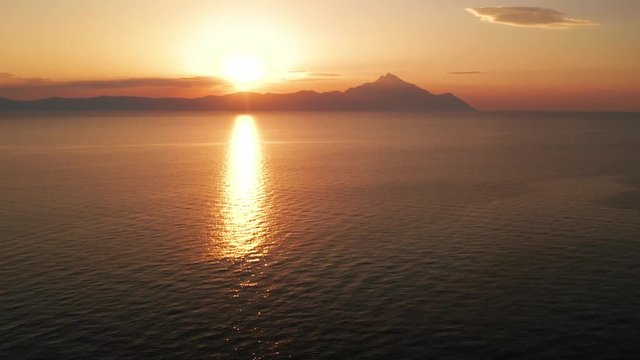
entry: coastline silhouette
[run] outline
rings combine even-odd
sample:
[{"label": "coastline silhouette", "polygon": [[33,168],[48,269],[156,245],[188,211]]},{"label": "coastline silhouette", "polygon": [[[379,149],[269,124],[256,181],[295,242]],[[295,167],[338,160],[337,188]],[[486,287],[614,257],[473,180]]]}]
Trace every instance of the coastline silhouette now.
[{"label": "coastline silhouette", "polygon": [[0,110],[19,111],[66,111],[89,110],[112,111],[187,110],[226,111],[258,111],[281,110],[312,111],[475,111],[475,109],[451,93],[433,94],[388,72],[374,81],[351,88],[344,91],[319,92],[307,90],[291,93],[280,94],[270,93],[241,92],[225,95],[194,98],[161,98],[118,96],[103,96],[87,98],[66,98],[54,97],[35,100],[14,100],[0,97]]}]

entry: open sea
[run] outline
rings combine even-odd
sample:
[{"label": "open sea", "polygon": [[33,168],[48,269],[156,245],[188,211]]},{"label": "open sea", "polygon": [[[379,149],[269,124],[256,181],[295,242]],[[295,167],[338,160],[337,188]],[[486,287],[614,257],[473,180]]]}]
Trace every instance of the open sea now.
[{"label": "open sea", "polygon": [[636,359],[640,357],[640,114],[518,113],[440,114],[392,113],[128,113],[0,114],[0,359],[209,359]]}]

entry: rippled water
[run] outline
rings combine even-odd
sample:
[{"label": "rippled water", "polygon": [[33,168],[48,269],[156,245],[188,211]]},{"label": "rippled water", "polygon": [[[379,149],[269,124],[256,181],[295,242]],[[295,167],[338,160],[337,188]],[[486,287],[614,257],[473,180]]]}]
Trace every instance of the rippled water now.
[{"label": "rippled water", "polygon": [[361,358],[522,358],[635,358],[640,350],[640,116],[625,114],[497,114],[441,115],[341,113],[260,113],[252,115],[163,113],[135,114],[0,115],[0,357],[5,358]]}]

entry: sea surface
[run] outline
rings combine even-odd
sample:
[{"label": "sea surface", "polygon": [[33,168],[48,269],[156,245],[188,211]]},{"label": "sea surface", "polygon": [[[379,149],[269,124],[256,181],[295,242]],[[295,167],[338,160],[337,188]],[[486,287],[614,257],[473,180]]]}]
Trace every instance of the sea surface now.
[{"label": "sea surface", "polygon": [[640,114],[504,113],[457,114],[333,113],[173,113],[124,113],[0,114],[0,359],[285,358],[312,359],[637,359],[640,354]]}]

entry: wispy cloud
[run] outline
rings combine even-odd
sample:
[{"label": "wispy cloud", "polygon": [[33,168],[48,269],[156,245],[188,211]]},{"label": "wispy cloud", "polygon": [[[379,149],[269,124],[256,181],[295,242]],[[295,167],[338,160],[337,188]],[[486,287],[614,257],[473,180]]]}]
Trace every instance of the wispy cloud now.
[{"label": "wispy cloud", "polygon": [[553,9],[536,7],[513,7],[501,6],[499,7],[466,8],[466,10],[483,20],[493,23],[514,26],[550,29],[565,29],[576,26],[595,25],[599,24],[585,19],[572,18],[561,12]]},{"label": "wispy cloud", "polygon": [[455,71],[453,72],[448,72],[449,75],[472,75],[483,74],[483,72],[479,71]]},{"label": "wispy cloud", "polygon": [[226,88],[230,86],[227,82],[219,78],[213,77],[154,78],[129,78],[68,81],[57,81],[41,78],[22,78],[10,73],[0,73],[0,96],[19,98],[32,98],[54,96],[89,96],[131,94],[170,95],[174,92],[182,93],[186,91],[206,92],[218,89]]},{"label": "wispy cloud", "polygon": [[342,75],[338,73],[322,72],[316,72],[301,70],[294,71],[290,71],[286,79],[290,81],[312,81],[331,80],[341,76]]},{"label": "wispy cloud", "polygon": [[341,74],[335,73],[315,72],[314,72],[307,73],[307,76],[318,77],[330,78],[337,77],[341,76]]},{"label": "wispy cloud", "polygon": [[47,87],[83,89],[116,89],[140,87],[176,87],[180,88],[191,87],[216,86],[228,86],[226,82],[220,79],[212,77],[196,77],[174,78],[135,78],[113,79],[86,80],[76,81],[62,82],[39,78],[19,78],[12,74],[8,73],[0,73],[0,79],[7,79],[10,81],[4,82],[0,82],[0,88],[25,86],[34,87]]}]

